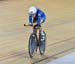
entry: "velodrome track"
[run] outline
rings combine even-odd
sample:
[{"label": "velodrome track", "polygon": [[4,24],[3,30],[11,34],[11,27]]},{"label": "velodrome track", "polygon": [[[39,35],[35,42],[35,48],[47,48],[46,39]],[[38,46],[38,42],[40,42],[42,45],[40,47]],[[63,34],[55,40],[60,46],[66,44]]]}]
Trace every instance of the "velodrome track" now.
[{"label": "velodrome track", "polygon": [[[0,64],[47,64],[47,63],[63,56],[70,53],[75,52],[75,0],[43,0],[45,1],[39,0],[3,0],[3,1],[1,0],[0,3]],[[34,58],[32,59],[29,58],[28,53],[28,43],[29,35],[31,34],[32,30],[32,28],[28,27],[24,27],[23,25],[24,23],[28,23],[28,8],[32,5],[34,5],[44,10],[47,16],[46,24],[45,22],[42,26],[45,31],[47,35],[47,37],[46,52],[44,56],[40,56],[39,52],[35,54]]]}]

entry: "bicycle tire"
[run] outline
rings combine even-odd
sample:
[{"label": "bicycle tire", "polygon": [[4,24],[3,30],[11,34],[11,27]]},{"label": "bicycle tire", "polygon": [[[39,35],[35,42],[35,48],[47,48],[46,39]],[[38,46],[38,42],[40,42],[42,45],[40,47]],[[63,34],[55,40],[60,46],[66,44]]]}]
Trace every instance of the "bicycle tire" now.
[{"label": "bicycle tire", "polygon": [[36,36],[33,32],[30,36],[29,41],[28,49],[29,51],[29,55],[31,59],[34,55],[34,51],[36,50],[36,43],[37,41]]},{"label": "bicycle tire", "polygon": [[41,38],[42,36],[40,32],[39,36],[40,43],[39,47],[39,51],[41,55],[44,55],[46,47],[46,34],[45,31],[43,31],[45,35],[45,37],[44,35],[45,39],[42,41],[41,42]]}]

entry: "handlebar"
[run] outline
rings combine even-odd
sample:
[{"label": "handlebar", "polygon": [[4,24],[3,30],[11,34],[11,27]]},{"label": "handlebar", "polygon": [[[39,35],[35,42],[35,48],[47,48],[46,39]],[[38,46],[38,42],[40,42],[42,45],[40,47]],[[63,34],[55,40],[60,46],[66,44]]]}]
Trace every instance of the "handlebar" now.
[{"label": "handlebar", "polygon": [[[35,24],[24,24],[24,26],[29,26],[33,27]],[[42,24],[41,22],[40,24]]]}]

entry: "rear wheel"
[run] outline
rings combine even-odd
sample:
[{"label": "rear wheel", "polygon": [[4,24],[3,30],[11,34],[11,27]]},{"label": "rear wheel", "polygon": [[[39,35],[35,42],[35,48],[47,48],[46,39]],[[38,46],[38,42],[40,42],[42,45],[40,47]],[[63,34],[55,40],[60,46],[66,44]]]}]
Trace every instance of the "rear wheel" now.
[{"label": "rear wheel", "polygon": [[45,52],[46,42],[46,34],[44,30],[42,35],[40,32],[39,37],[40,42],[39,49],[40,53],[42,56]]},{"label": "rear wheel", "polygon": [[36,49],[36,45],[37,41],[36,36],[33,32],[30,36],[29,41],[28,50],[29,48],[29,56],[32,58]]}]

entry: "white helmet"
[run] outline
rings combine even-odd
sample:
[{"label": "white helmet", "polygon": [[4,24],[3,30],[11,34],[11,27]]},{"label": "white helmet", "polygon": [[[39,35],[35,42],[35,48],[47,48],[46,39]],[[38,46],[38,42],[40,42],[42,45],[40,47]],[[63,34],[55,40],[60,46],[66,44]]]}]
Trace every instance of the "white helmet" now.
[{"label": "white helmet", "polygon": [[31,14],[36,14],[37,12],[37,11],[36,7],[32,6],[31,8],[30,6],[28,13]]}]

